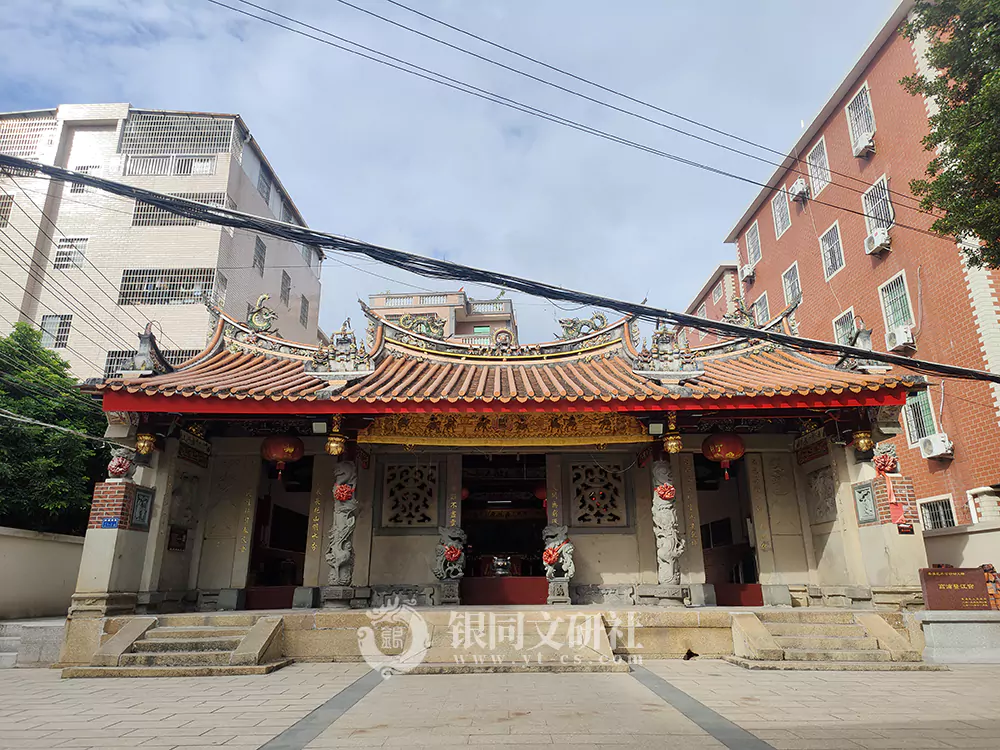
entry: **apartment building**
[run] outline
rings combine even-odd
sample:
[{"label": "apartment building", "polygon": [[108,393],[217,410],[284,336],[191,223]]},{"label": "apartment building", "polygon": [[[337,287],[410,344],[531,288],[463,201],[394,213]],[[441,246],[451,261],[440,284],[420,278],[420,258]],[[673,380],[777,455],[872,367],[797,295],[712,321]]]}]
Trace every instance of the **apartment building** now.
[{"label": "apartment building", "polygon": [[[898,32],[914,2],[902,2],[854,66],[726,237],[726,242],[736,244],[742,295],[760,325],[794,302],[801,336],[851,344],[859,330],[871,329],[875,349],[994,372],[1000,370],[1000,330],[997,301],[998,272],[969,267],[956,241],[929,233],[933,217],[921,211],[909,190],[910,180],[924,176],[930,155],[921,145],[935,103],[909,94],[899,83],[906,75],[933,73],[925,61],[926,41],[911,42]],[[934,378],[928,391],[911,394],[903,410],[901,434],[894,438],[901,473],[913,478],[926,535],[947,527],[1000,521],[997,499],[1000,471],[996,458],[1000,435],[998,390],[986,383]],[[952,562],[936,558],[928,545],[929,562]]]},{"label": "apartment building", "polygon": [[450,341],[477,346],[490,346],[493,342],[493,334],[500,330],[509,330],[513,336],[513,344],[517,343],[517,325],[511,299],[473,300],[461,289],[455,292],[416,294],[400,294],[388,293],[369,295],[369,307],[377,314],[410,330]]},{"label": "apartment building", "polygon": [[[740,286],[738,280],[738,267],[734,264],[720,264],[710,276],[685,310],[687,314],[718,321],[736,312],[740,295]],[[719,335],[685,327],[678,327],[676,331],[679,345],[684,346],[701,347],[718,343],[720,339]]]},{"label": "apartment building", "polygon": [[[268,305],[277,312],[276,328],[284,338],[317,341],[322,251],[250,232],[197,223],[151,206],[83,186],[52,182],[39,173],[0,174],[0,333],[6,333],[16,321],[29,321],[43,330],[43,342],[67,359],[80,379],[113,375],[134,355],[139,331],[151,321],[168,360],[178,363],[202,350],[213,327],[214,305],[242,318],[263,293],[272,295]],[[138,109],[122,104],[61,105],[51,110],[0,114],[0,152],[194,200],[305,226],[304,221],[239,115]]]}]

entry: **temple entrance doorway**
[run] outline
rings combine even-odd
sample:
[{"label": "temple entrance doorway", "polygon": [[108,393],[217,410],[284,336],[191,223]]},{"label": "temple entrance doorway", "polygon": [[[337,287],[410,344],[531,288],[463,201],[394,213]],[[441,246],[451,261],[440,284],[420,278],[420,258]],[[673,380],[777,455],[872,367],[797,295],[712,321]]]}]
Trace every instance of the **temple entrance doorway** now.
[{"label": "temple entrance doorway", "polygon": [[265,461],[262,465],[246,589],[245,609],[283,609],[292,607],[295,588],[303,584],[306,548],[308,537],[308,517],[313,475],[313,456],[308,456],[286,466],[280,478],[274,464]]},{"label": "temple entrance doorway", "polygon": [[461,583],[462,604],[475,605],[524,604],[546,604],[548,585],[542,562],[542,530],[546,522],[544,503],[546,479],[544,454],[477,454],[463,456],[463,492],[462,525],[468,536],[466,554],[466,571]]},{"label": "temple entrance doorway", "polygon": [[744,460],[735,461],[729,471],[730,479],[726,480],[719,464],[696,453],[694,464],[701,526],[700,533],[707,584],[714,585],[718,606],[762,606],[763,602],[754,547],[752,542],[751,509]]}]

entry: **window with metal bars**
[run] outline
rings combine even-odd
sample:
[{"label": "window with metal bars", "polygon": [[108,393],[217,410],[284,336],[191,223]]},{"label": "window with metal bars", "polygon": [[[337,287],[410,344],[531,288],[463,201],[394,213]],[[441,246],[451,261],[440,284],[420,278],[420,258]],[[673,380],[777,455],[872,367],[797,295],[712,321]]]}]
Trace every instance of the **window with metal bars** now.
[{"label": "window with metal bars", "polygon": [[775,231],[776,239],[781,237],[786,230],[790,227],[791,222],[789,205],[787,195],[784,190],[779,190],[774,196],[771,201],[771,205]]},{"label": "window with metal bars", "polygon": [[889,190],[885,176],[883,176],[863,194],[862,201],[867,230],[870,235],[876,228],[890,229],[894,223],[894,210],[891,203]]},{"label": "window with metal bars", "polygon": [[765,292],[754,302],[751,308],[757,325],[762,326],[766,324],[770,320],[767,293]]},{"label": "window with metal bars", "polygon": [[304,245],[300,245],[300,251],[303,258],[307,265],[307,266],[312,267],[313,263],[313,259],[314,251],[310,246],[302,244]]},{"label": "window with metal bars", "polygon": [[[73,171],[83,174],[96,174],[100,169],[100,165],[90,165],[86,166],[78,166],[73,169]],[[87,186],[79,183],[71,183],[69,192],[72,194],[78,194],[87,192]]]},{"label": "window with metal bars", "polygon": [[185,269],[123,269],[118,304],[123,305],[206,304],[214,287],[215,268],[187,268]]},{"label": "window with metal bars", "polygon": [[213,175],[216,170],[216,156],[212,155],[196,155],[192,156],[174,156],[173,174],[180,176],[194,176]]},{"label": "window with metal bars", "polygon": [[[122,371],[130,368],[137,351],[133,350],[111,350],[107,352],[104,370],[104,378],[118,377]],[[160,350],[164,358],[169,364],[176,366],[202,352],[198,349],[186,349],[184,350]]]},{"label": "window with metal bars", "polygon": [[13,204],[13,196],[5,194],[0,194],[0,229],[8,226]]},{"label": "window with metal bars", "polygon": [[825,278],[828,280],[838,271],[844,266],[844,260],[838,223],[829,228],[820,238],[821,253]]},{"label": "window with metal bars", "polygon": [[88,242],[88,238],[82,237],[74,237],[72,238],[60,238],[57,243],[57,247],[53,264],[53,268],[57,270],[65,270],[73,267],[82,269]]},{"label": "window with metal bars", "polygon": [[908,440],[911,445],[918,443],[921,439],[937,432],[929,393],[925,390],[907,395],[906,403],[903,410],[907,432]]},{"label": "window with metal bars", "polygon": [[786,306],[791,305],[801,300],[802,295],[797,262],[792,264],[782,275],[782,279],[785,302]]},{"label": "window with metal bars", "polygon": [[721,298],[723,294],[723,282],[720,281],[713,290],[712,297],[714,303],[717,303]]},{"label": "window with metal bars", "polygon": [[57,121],[55,117],[25,117],[16,116],[0,118],[0,153],[25,159],[38,160],[40,149],[53,143],[57,127]]},{"label": "window with metal bars", "polygon": [[220,272],[216,272],[214,295],[215,304],[220,308],[224,307],[226,299],[226,295],[228,286],[228,281],[226,276]]},{"label": "window with metal bars", "polygon": [[266,246],[259,236],[255,240],[254,257],[253,258],[252,267],[258,270],[260,276],[263,278],[266,258]]},{"label": "window with metal bars", "polygon": [[833,326],[836,342],[843,345],[851,345],[855,334],[855,326],[853,310],[847,310],[833,320]]},{"label": "window with metal bars", "polygon": [[831,174],[829,170],[825,139],[821,139],[809,153],[807,157],[808,170],[811,184],[811,192],[813,197],[817,196],[831,181]]},{"label": "window with metal bars", "polygon": [[[704,303],[697,308],[696,314],[698,317],[707,318],[707,305]],[[707,332],[703,331],[699,331],[699,339],[703,339],[707,336]]]},{"label": "window with metal bars", "polygon": [[234,140],[240,140],[234,118],[199,115],[138,112],[132,112],[124,122],[119,142],[119,153],[129,155],[219,154],[235,150]]},{"label": "window with metal bars", "polygon": [[[133,216],[132,226],[155,227],[188,226],[195,226],[198,222],[193,219],[179,215],[158,207],[136,200]],[[217,192],[213,193],[170,193],[170,196],[189,200],[209,206],[235,208],[235,203],[224,193]]]},{"label": "window with metal bars", "polygon": [[747,251],[748,265],[752,267],[760,261],[762,254],[759,232],[759,226],[756,220],[748,230],[745,236],[747,247]]},{"label": "window with metal bars", "polygon": [[271,187],[271,180],[263,165],[259,174],[257,186],[258,191],[266,203],[270,203]]},{"label": "window with metal bars", "polygon": [[950,498],[944,498],[939,500],[928,501],[920,503],[921,515],[925,529],[936,529],[956,526],[954,515]]},{"label": "window with metal bars", "polygon": [[304,295],[300,295],[300,309],[299,318],[300,324],[304,327],[308,327],[310,306],[309,301]]},{"label": "window with metal bars", "polygon": [[43,347],[59,349],[67,347],[72,321],[72,315],[43,315],[41,319],[41,343]]},{"label": "window with metal bars", "polygon": [[876,128],[868,86],[866,82],[848,104],[846,108],[847,119],[852,146],[856,147],[868,141],[874,135]]},{"label": "window with metal bars", "polygon": [[880,298],[887,330],[900,326],[913,324],[913,318],[904,274],[900,273],[891,279],[879,288]]},{"label": "window with metal bars", "polygon": [[280,291],[280,299],[287,307],[290,303],[291,278],[287,272],[282,271]]}]

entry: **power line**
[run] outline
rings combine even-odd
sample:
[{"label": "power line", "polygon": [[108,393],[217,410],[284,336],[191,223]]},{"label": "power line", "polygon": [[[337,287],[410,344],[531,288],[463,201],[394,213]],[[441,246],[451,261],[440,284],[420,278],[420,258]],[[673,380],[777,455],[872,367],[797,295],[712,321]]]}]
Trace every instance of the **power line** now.
[{"label": "power line", "polygon": [[[620,107],[491,58],[345,0],[335,0],[341,4],[392,25],[467,55],[560,91],[668,130],[739,155],[781,168],[783,163],[742,150],[646,116],[636,111]],[[392,3],[397,6],[427,19],[542,66],[644,106],[687,121],[692,121],[648,103],[555,67],[453,26],[431,16],[397,2]],[[241,3],[312,30],[325,34],[329,32],[294,18],[246,0],[235,0]],[[830,173],[845,177],[865,186],[864,190],[830,181],[833,185],[862,194],[872,186],[863,179],[828,169]],[[939,215],[923,209],[919,206],[920,200],[909,194],[893,191],[887,188],[888,192],[918,204],[907,208],[936,217]],[[701,124],[696,124],[740,141],[745,140],[733,135]],[[809,173],[789,167],[788,171],[804,176]],[[774,150],[755,144],[751,144],[769,151]],[[795,162],[802,161],[795,157]]]},{"label": "power line", "polygon": [[[118,305],[118,301],[104,290],[100,285],[95,283],[96,287],[114,304],[115,308],[119,309],[135,324],[143,328],[153,320],[147,318],[144,323],[137,319],[127,310]],[[43,218],[65,239],[70,239],[67,235],[61,231],[57,225],[34,200],[31,196],[25,193],[25,196],[40,213]],[[54,248],[58,245],[54,238],[46,232],[22,206],[14,199],[13,201],[27,218],[32,221],[51,243]],[[84,253],[84,263],[89,263],[108,285],[117,288],[103,273],[100,269],[89,260]],[[21,187],[11,172],[5,170],[7,175],[20,191]],[[164,338],[180,349],[179,344],[164,333]],[[93,279],[81,268],[83,275],[93,282]]]},{"label": "power line", "polygon": [[126,448],[133,451],[135,447],[104,438],[96,437],[85,433],[60,426],[26,417],[15,412],[0,408],[0,418],[7,419],[17,423],[48,428],[99,443]]},{"label": "power line", "polygon": [[[808,161],[772,148],[661,107],[569,71],[454,25],[395,0],[384,0],[389,3],[439,25],[570,78],[666,115],[734,140],[791,160],[795,163],[808,165]],[[521,74],[534,78],[526,73],[447,42],[342,0],[336,0],[344,4],[458,50]],[[785,163],[768,160],[726,146],[677,128],[669,128],[676,132],[782,168]],[[847,178],[870,187],[866,180],[827,168],[831,174]],[[889,190],[890,193],[915,202],[919,205],[919,199],[909,194]],[[922,213],[937,215],[932,212],[913,207]],[[798,174],[808,175],[800,170],[789,170]],[[559,87],[563,90],[583,96],[584,95]],[[606,103],[596,100],[600,104],[611,106]],[[548,85],[555,85],[543,80]]]},{"label": "power line", "polygon": [[[387,59],[380,59],[292,27],[232,6],[218,0],[205,0],[210,3],[341,50],[386,66],[500,105],[592,135],[705,171],[776,192],[782,189],[725,170],[642,144],[523,103],[447,76],[328,32],[322,33]],[[814,198],[809,198],[812,202],[878,221],[881,217]],[[938,233],[896,222],[895,226],[933,237],[942,237]]]},{"label": "power line", "polygon": [[926,374],[1000,383],[1000,374],[862,349],[831,342],[802,338],[770,330],[758,329],[564,288],[526,278],[418,255],[313,230],[290,223],[255,216],[226,208],[206,205],[97,177],[0,154],[0,165],[37,169],[55,178],[79,184],[89,185],[120,195],[133,197],[143,202],[181,216],[214,224],[252,229],[260,233],[355,255],[360,254],[406,271],[431,278],[497,286],[539,297],[612,310],[653,322],[664,322],[734,337],[752,339],[774,343],[796,350],[819,354],[830,354],[881,362]]}]

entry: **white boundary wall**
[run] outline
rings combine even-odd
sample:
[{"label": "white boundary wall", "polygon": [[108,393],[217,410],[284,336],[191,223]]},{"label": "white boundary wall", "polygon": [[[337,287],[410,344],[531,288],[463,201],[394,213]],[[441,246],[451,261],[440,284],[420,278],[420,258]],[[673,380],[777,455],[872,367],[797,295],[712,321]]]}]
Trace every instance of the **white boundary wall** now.
[{"label": "white boundary wall", "polygon": [[82,554],[84,538],[59,534],[38,532],[4,527],[0,527],[0,620],[66,615],[75,586]]}]

